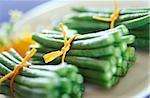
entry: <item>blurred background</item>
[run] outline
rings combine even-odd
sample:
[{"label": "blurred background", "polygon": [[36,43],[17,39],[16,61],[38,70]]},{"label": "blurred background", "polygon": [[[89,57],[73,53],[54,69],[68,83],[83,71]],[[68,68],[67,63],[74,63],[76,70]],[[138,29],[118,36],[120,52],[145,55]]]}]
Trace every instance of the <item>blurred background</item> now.
[{"label": "blurred background", "polygon": [[48,1],[53,1],[51,0],[0,0],[0,23],[5,22],[7,22],[8,21],[10,17],[8,13],[11,11],[9,10],[19,10],[23,12],[24,13],[36,6],[37,6]]},{"label": "blurred background", "polygon": [[15,49],[23,56],[25,56],[25,52],[30,48],[28,47],[31,43],[32,45],[31,34],[28,33],[30,32],[25,32],[24,35],[26,37],[22,38],[21,38],[23,35],[23,33],[17,34],[15,37],[15,25],[23,15],[24,14],[33,8],[41,4],[45,3],[49,1],[54,2],[51,0],[0,0],[0,53],[5,50],[7,51],[11,47]]}]

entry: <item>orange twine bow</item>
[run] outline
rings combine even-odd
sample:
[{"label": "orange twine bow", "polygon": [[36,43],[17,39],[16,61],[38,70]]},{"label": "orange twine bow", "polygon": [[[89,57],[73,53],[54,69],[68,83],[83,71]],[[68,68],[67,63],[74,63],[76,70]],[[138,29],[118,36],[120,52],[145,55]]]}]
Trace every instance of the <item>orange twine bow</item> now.
[{"label": "orange twine bow", "polygon": [[114,24],[115,22],[119,17],[119,9],[117,0],[113,1],[115,2],[115,8],[114,12],[111,16],[110,18],[104,18],[97,16],[93,16],[94,19],[99,20],[106,21],[107,22],[111,22],[110,27],[111,29],[114,28]]},{"label": "orange twine bow", "polygon": [[69,50],[71,46],[72,41],[78,36],[76,35],[72,37],[68,40],[67,41],[67,37],[63,24],[61,23],[60,22],[59,26],[62,31],[64,38],[64,46],[60,49],[62,50],[51,52],[49,53],[44,55],[43,57],[45,61],[45,63],[47,63],[62,55],[62,64],[64,62],[66,54]]},{"label": "orange twine bow", "polygon": [[0,79],[0,84],[4,81],[10,78],[11,78],[10,83],[10,87],[12,94],[13,97],[15,98],[14,91],[14,85],[13,85],[16,77],[19,73],[23,67],[31,66],[29,65],[31,64],[27,64],[27,61],[36,53],[36,49],[34,47],[26,57],[25,55],[25,57],[21,63],[17,66],[15,67],[13,71],[9,73]]}]

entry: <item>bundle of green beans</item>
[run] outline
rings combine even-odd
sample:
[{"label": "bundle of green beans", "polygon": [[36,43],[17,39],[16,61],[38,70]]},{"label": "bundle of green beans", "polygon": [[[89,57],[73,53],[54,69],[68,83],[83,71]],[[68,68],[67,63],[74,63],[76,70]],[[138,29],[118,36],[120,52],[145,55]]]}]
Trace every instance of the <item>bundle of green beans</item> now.
[{"label": "bundle of green beans", "polygon": [[[32,65],[28,67],[24,67],[16,78],[14,84],[14,93],[16,98],[60,98],[82,98],[82,94],[84,90],[83,87],[83,77],[78,73],[78,69],[76,67],[69,64],[63,63],[62,63],[58,65],[42,65],[44,66],[36,65]],[[0,78],[11,72],[18,64],[20,64],[23,59],[14,49],[10,49],[10,52],[2,52],[2,54],[0,54]],[[11,96],[10,88],[9,83],[10,85],[10,80],[5,80],[0,87],[0,94],[4,94],[10,96]]]},{"label": "bundle of green beans", "polygon": [[[117,27],[116,28],[94,33],[80,35],[76,37],[76,38],[72,43],[71,49],[69,51],[66,56],[65,61],[70,64],[76,65],[79,69],[81,74],[85,77],[85,80],[89,81],[89,82],[101,85],[107,88],[111,88],[113,85],[117,84],[120,78],[121,77],[125,76],[130,66],[134,64],[136,58],[135,55],[135,49],[132,47],[128,47],[128,44],[130,44],[134,42],[134,38],[136,38],[132,35],[128,35],[128,29],[123,25],[121,25]],[[62,32],[49,31],[45,32],[46,31],[42,31],[39,33],[35,33],[32,37],[32,39],[38,43],[37,45],[32,45],[31,48],[37,48],[37,52],[30,61],[35,64],[45,64],[43,59],[43,55],[50,52],[60,50],[62,47],[64,43]],[[52,64],[56,64],[60,63],[60,59],[62,58],[58,58],[53,61],[49,63]],[[68,36],[68,40],[70,37],[72,36]]]},{"label": "bundle of green beans", "polygon": [[[112,9],[98,9],[82,7],[76,7],[78,8],[73,8],[73,11],[77,12],[77,13],[66,15],[68,16],[64,17],[63,21],[70,29],[74,29],[78,31],[78,33],[82,34],[105,30],[110,28],[110,22],[106,22],[98,20],[93,19],[93,16],[97,16],[105,18],[109,18],[112,15],[113,11]],[[129,8],[131,9],[120,9],[120,13],[119,18],[115,23],[115,26],[117,26],[121,24],[125,25],[129,30],[130,32],[130,34],[132,34],[136,36],[135,42],[134,42],[133,46],[140,47],[149,47],[149,39],[150,15],[150,8],[141,8],[133,9]]]}]

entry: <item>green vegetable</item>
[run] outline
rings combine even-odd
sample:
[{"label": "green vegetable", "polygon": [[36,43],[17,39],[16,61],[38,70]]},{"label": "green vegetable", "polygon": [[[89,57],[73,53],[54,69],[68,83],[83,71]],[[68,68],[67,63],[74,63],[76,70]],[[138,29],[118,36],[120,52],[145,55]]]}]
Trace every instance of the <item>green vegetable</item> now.
[{"label": "green vegetable", "polygon": [[[88,49],[85,50],[73,49],[70,50],[67,55],[70,56],[76,56],[83,57],[81,56],[88,57],[99,57],[103,56],[112,55],[114,53],[115,49],[116,48],[112,45],[113,46],[109,45],[111,46],[102,47],[102,48]],[[48,53],[53,51],[52,50],[48,50],[48,48],[45,48],[39,47],[37,48],[38,52],[39,53],[34,54],[36,55],[32,57],[37,58],[39,58],[45,55],[44,54],[44,53]]]},{"label": "green vegetable", "polygon": [[[77,8],[73,8],[73,11],[78,12],[70,15],[66,15],[62,20],[65,24],[69,28],[77,30],[79,34],[88,34],[96,32],[105,31],[103,30],[108,30],[110,27],[110,22],[102,21],[94,19],[93,20],[93,16],[97,16],[105,18],[108,18],[113,14],[114,10],[110,9],[103,9],[97,8],[99,9],[94,8],[78,7]],[[147,47],[150,45],[144,44],[143,45],[144,41],[143,40],[149,40],[149,32],[150,8],[138,8],[134,9],[129,8],[125,9],[120,9],[119,14],[119,18],[115,22],[115,26],[121,25],[125,25],[131,32],[128,33],[135,35],[137,40],[133,45],[133,46],[138,47]],[[141,41],[141,44],[138,44],[138,40],[144,39]],[[145,41],[145,43],[148,43],[148,41]],[[117,42],[117,39],[116,40]],[[131,42],[132,44],[132,41]]]},{"label": "green vegetable", "polygon": [[[111,14],[109,13],[92,13],[84,12],[86,13],[82,13],[78,14],[80,13],[73,14],[66,16],[65,16],[64,20],[66,21],[70,19],[75,20],[87,20],[92,21],[90,20],[94,21],[93,18],[93,16],[97,16],[107,18],[111,17]],[[118,21],[120,22],[121,21],[125,21],[138,18],[148,15],[148,13],[146,12],[144,13],[138,13],[128,14],[120,15]]]},{"label": "green vegetable", "polygon": [[103,86],[109,89],[110,88],[114,85],[116,85],[119,81],[119,77],[113,77],[111,81],[106,82],[98,81],[100,80],[88,79],[86,77],[86,81],[91,83],[96,84],[102,86]]},{"label": "green vegetable", "polygon": [[105,82],[110,81],[113,76],[113,73],[111,71],[103,72],[93,70],[89,69],[80,68],[80,72],[84,77],[89,78],[95,80],[93,79],[98,79]]},{"label": "green vegetable", "polygon": [[133,35],[126,35],[128,36],[124,36],[120,39],[124,40],[122,41],[128,44],[132,44],[135,40],[135,36]]},{"label": "green vegetable", "polygon": [[[112,34],[113,35],[115,39],[119,39],[122,35],[124,35],[128,34],[128,29],[123,25],[119,25],[121,26],[117,26],[116,28],[105,31],[93,33],[86,34],[77,36],[75,40],[82,40],[89,39],[102,36],[106,34],[110,34],[111,35]],[[54,38],[59,39],[63,39],[63,36],[61,31],[60,34],[46,34],[41,32],[41,34],[37,34],[42,36],[45,37]],[[70,38],[69,36],[68,38]]]},{"label": "green vegetable", "polygon": [[101,48],[92,49],[88,50],[90,49],[84,50],[73,50],[73,49],[69,51],[67,55],[74,56],[76,56],[83,57],[81,56],[86,57],[97,57],[111,55],[113,54],[115,50],[114,46],[108,46]]},{"label": "green vegetable", "polygon": [[148,47],[149,45],[149,41],[150,43],[149,39],[137,38],[134,43],[133,46],[140,47]]},{"label": "green vegetable", "polygon": [[[77,49],[82,49],[91,48],[95,48],[109,45],[113,43],[114,43],[114,39],[113,36],[109,35],[110,36],[106,35],[105,36],[93,38],[94,39],[90,39],[75,41],[73,43],[72,48]],[[37,34],[36,34],[32,36],[33,40],[34,40],[39,43],[43,45],[44,46],[49,47],[53,47],[55,49],[60,49],[63,45],[64,41],[63,43],[63,40],[51,38],[44,37]]]},{"label": "green vegetable", "polygon": [[127,28],[131,29],[140,27],[141,26],[149,23],[150,17],[150,15],[149,15],[135,19],[123,22],[120,24],[123,24],[127,26]]},{"label": "green vegetable", "polygon": [[[84,24],[85,28],[86,26],[88,27],[86,31],[83,30],[86,30],[82,28],[78,28],[84,31],[84,33],[80,35],[78,35],[74,41],[73,41],[70,49],[67,53],[65,58],[65,62],[72,64],[77,66],[81,74],[84,76],[85,80],[89,80],[94,83],[99,84],[107,88],[109,88],[113,86],[118,83],[119,79],[124,76],[125,76],[128,71],[130,65],[134,64],[135,60],[135,51],[133,47],[129,47],[128,45],[133,43],[135,39],[135,35],[130,35],[128,29],[123,25],[118,26],[112,29],[107,30],[103,31],[91,32],[93,33],[86,32],[89,30],[94,30],[95,26],[91,27],[90,24],[85,25],[85,24],[81,22],[83,21],[77,20],[80,21],[82,25],[75,25],[73,26],[81,26]],[[60,34],[45,33],[35,34],[34,34],[32,38],[40,45],[36,45],[29,47],[31,48],[35,48],[37,49],[37,53],[33,57],[31,61],[32,62],[38,64],[44,63],[44,61],[42,58],[45,54],[50,53],[50,52],[59,50],[63,47],[64,41],[60,31]],[[75,80],[82,81],[82,79],[76,77],[80,77],[73,74],[71,74],[68,76],[71,81]],[[56,57],[58,58],[54,60],[54,64],[60,63],[61,61],[61,57]],[[41,66],[32,66],[28,68],[38,69],[41,69]],[[42,70],[52,70],[47,66]],[[74,89],[78,91],[76,88],[79,88],[75,86]],[[66,38],[68,39],[71,37],[70,35]],[[64,71],[61,73],[66,73],[68,72]],[[73,21],[77,22],[75,18]],[[88,19],[90,18],[87,16],[88,17],[84,16]],[[87,22],[89,21],[83,20]],[[96,23],[96,21],[93,22]],[[48,63],[49,64],[53,62]]]},{"label": "green vegetable", "polygon": [[[8,98],[9,96],[12,97],[11,93],[10,88],[4,85],[1,85],[0,93],[3,94],[7,95]],[[25,98],[16,92],[14,93],[16,98]]]},{"label": "green vegetable", "polygon": [[10,51],[9,51],[12,56],[18,60],[22,61],[24,59],[12,48],[10,48]]},{"label": "green vegetable", "polygon": [[71,56],[67,56],[66,58],[66,62],[70,63],[82,68],[86,68],[95,70],[108,71],[110,69],[110,65],[111,65],[109,61],[105,60],[93,59],[94,58],[81,57]]},{"label": "green vegetable", "polygon": [[[34,64],[31,68],[32,64],[30,67],[24,67],[21,71],[19,75],[17,75],[17,76],[14,83],[14,88],[16,97],[21,96],[23,96],[20,98],[28,98],[28,95],[30,95],[30,98],[61,98],[65,96],[68,96],[68,98],[71,98],[71,96],[75,96],[72,98],[80,98],[82,97],[83,87],[82,88],[83,79],[81,75],[79,74],[78,73],[78,69],[74,66],[64,63],[63,64],[55,65],[51,65],[50,64],[49,69],[45,70],[46,67],[42,66],[39,67],[41,68],[34,67]],[[0,56],[0,71],[3,76],[11,72],[16,66],[22,62],[22,58],[18,60],[17,57],[20,56],[14,49],[13,54],[14,55],[12,55],[7,52],[3,52]],[[6,86],[2,87],[7,90],[9,90],[9,88],[5,88],[10,84],[9,82],[11,81],[7,80],[2,83]],[[8,95],[11,96],[11,92],[7,92]],[[0,93],[4,93],[6,92],[2,92],[0,89]],[[74,89],[74,86],[76,86],[76,89]],[[18,56],[15,55],[17,54]],[[1,84],[0,87],[1,89]]]},{"label": "green vegetable", "polygon": [[[72,10],[78,12],[86,12],[99,13],[107,13],[111,14],[115,11],[112,9],[105,9],[99,8],[97,9],[93,8],[79,7],[75,7],[77,8],[73,8]],[[121,16],[123,14],[127,14],[140,13],[144,13],[149,12],[150,8],[139,8],[133,9],[130,8],[126,9],[121,9],[120,12]]]}]

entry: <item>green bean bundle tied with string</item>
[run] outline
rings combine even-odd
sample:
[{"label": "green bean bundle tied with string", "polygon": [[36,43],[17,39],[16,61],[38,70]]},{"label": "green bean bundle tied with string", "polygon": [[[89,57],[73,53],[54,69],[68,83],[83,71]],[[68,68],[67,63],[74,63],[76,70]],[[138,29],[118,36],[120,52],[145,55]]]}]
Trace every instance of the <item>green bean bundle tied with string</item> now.
[{"label": "green bean bundle tied with string", "polygon": [[[14,82],[14,92],[15,98],[28,98],[30,95],[30,98],[82,98],[82,95],[84,91],[83,84],[83,77],[78,73],[78,69],[74,66],[70,64],[64,63],[63,63],[56,65],[45,65],[39,66],[41,65],[35,65],[28,62],[32,65],[28,67],[25,67],[21,70],[19,76],[18,74]],[[21,63],[23,59],[14,49],[10,49],[9,53],[5,51],[0,54],[0,78],[4,77],[7,74],[13,71],[13,70],[17,65]],[[11,88],[9,87],[10,81],[9,79],[5,81],[0,85],[0,93],[11,97]]]},{"label": "green bean bundle tied with string", "polygon": [[[117,84],[119,81],[121,77],[125,76],[128,71],[129,67],[129,63],[130,65],[132,64],[133,65],[136,59],[135,53],[135,49],[133,47],[129,47],[128,45],[133,43],[135,39],[135,35],[130,35],[128,30],[123,24],[112,29],[91,33],[85,34],[81,34],[76,37],[72,43],[70,49],[67,53],[65,58],[65,62],[75,65],[79,68],[80,73],[84,76],[85,80],[86,81],[103,86],[103,87],[110,88]],[[39,64],[45,64],[45,62],[43,56],[46,54],[56,51],[62,47],[64,43],[63,36],[61,31],[57,31],[57,33],[51,33],[55,31],[54,30],[50,30],[46,32],[48,33],[42,31],[33,35],[32,39],[38,43],[37,45],[33,45],[29,46],[32,48],[36,48],[37,49],[37,53],[35,54],[31,60],[31,62],[38,65]],[[61,57],[58,57],[51,62],[47,63],[49,64],[57,64],[61,63]],[[70,36],[68,32],[67,34],[67,39],[70,39],[73,35]]]}]

